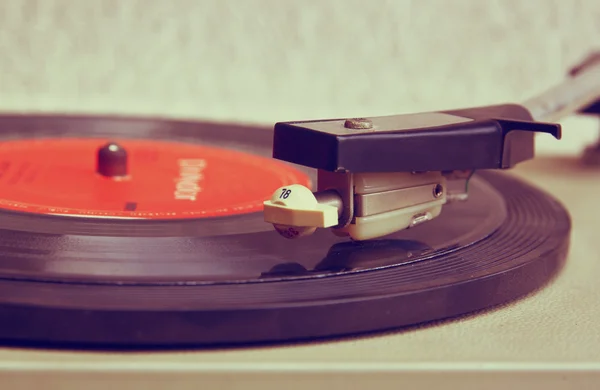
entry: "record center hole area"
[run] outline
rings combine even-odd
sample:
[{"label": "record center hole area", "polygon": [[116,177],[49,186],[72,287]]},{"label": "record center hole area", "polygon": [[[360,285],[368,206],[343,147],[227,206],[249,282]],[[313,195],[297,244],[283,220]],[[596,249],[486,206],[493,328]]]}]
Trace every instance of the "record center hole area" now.
[{"label": "record center hole area", "polygon": [[[31,213],[111,218],[177,219],[228,216],[258,212],[262,211],[262,202],[270,197],[274,188],[292,184],[311,185],[309,177],[303,172],[280,161],[235,150],[197,144],[157,140],[123,139],[91,139],[56,138],[12,140],[0,142],[0,208]],[[107,177],[97,173],[98,149],[112,141],[117,142],[127,151],[128,173],[123,177]]]}]

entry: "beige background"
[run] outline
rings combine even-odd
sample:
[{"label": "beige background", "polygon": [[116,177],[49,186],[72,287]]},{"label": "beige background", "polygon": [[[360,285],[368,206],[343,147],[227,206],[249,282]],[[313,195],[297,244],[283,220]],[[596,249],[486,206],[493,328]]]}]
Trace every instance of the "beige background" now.
[{"label": "beige background", "polygon": [[[279,120],[400,113],[522,100],[561,80],[569,66],[600,45],[600,1],[556,0],[503,1],[483,0],[359,1],[343,0],[169,1],[147,0],[0,0],[0,110],[135,113],[268,123]],[[370,338],[308,345],[230,351],[111,354],[0,350],[0,367],[14,373],[4,377],[10,385],[31,386],[87,383],[92,388],[103,388],[118,381],[154,388],[169,388],[183,381],[216,384],[233,388],[277,388],[306,372],[295,388],[327,388],[343,384],[346,389],[373,379],[382,388],[429,388],[443,384],[445,388],[514,388],[517,383],[529,388],[536,383],[549,390],[579,381],[579,388],[594,388],[598,378],[584,373],[598,369],[600,362],[599,301],[596,214],[598,186],[597,172],[582,171],[569,160],[554,160],[529,165],[518,172],[555,194],[568,205],[574,217],[573,249],[566,270],[549,289],[501,310],[435,327]],[[571,119],[565,121],[565,141],[556,143],[540,136],[538,145],[543,153],[576,153],[597,134],[595,120]],[[576,199],[567,195],[571,188],[581,195]],[[347,375],[347,371],[361,372],[361,378]]]},{"label": "beige background", "polygon": [[[593,0],[364,0],[172,0],[0,0],[0,110],[28,110],[135,113],[271,123],[278,120],[388,114],[522,100],[561,80],[569,66],[583,57],[590,50],[600,46],[600,2]],[[541,150],[577,151],[595,135],[595,125],[587,122],[581,127],[578,123],[560,146],[544,137],[540,143]]]}]

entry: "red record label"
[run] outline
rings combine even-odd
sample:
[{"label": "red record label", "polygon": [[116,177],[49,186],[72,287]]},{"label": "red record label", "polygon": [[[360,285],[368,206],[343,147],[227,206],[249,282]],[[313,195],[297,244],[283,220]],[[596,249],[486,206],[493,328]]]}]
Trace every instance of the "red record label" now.
[{"label": "red record label", "polygon": [[209,146],[148,140],[119,140],[118,144],[127,151],[128,176],[121,179],[105,177],[96,172],[98,149],[108,142],[103,139],[38,139],[0,142],[0,208],[33,213],[90,217],[159,219],[200,218],[237,215],[261,211],[265,200],[271,197],[273,191],[282,186],[296,183],[310,187],[310,179],[302,172],[284,163],[243,152]]}]

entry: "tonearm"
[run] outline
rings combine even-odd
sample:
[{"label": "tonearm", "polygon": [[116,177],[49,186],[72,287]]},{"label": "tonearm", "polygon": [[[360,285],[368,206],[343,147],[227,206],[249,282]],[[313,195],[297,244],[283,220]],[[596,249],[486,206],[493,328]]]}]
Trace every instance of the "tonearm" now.
[{"label": "tonearm", "polygon": [[597,102],[600,97],[600,54],[594,54],[573,70],[566,80],[541,94],[520,104],[508,104],[393,116],[284,122],[274,124],[273,158],[317,169],[317,188],[315,192],[300,185],[291,185],[277,189],[269,200],[264,202],[264,217],[283,237],[296,238],[310,234],[319,228],[331,228],[335,234],[358,240],[378,238],[437,218],[446,202],[467,200],[469,180],[476,170],[507,169],[534,157],[534,133],[549,133],[557,139],[561,139],[561,126],[556,121]]}]

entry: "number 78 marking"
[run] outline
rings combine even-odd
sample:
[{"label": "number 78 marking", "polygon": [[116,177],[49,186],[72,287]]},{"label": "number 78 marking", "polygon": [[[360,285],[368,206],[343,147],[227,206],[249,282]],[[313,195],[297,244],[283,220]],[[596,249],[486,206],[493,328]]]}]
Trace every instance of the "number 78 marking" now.
[{"label": "number 78 marking", "polygon": [[283,188],[279,198],[282,199],[287,199],[291,193],[291,190],[289,189]]}]

